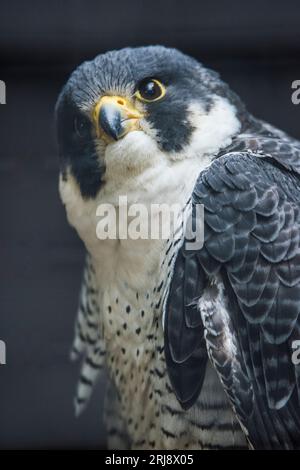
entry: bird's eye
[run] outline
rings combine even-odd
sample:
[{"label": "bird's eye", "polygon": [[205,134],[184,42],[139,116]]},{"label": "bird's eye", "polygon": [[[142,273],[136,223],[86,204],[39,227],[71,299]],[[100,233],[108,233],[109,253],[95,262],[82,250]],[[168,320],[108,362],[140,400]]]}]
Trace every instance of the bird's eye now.
[{"label": "bird's eye", "polygon": [[77,136],[81,138],[83,138],[89,135],[90,129],[90,123],[88,119],[84,116],[81,116],[79,115],[74,118],[74,130]]},{"label": "bird's eye", "polygon": [[144,102],[151,102],[156,101],[160,99],[165,95],[166,91],[165,87],[164,86],[161,82],[156,79],[149,79],[149,78],[141,81],[135,94],[136,97],[140,100]]}]

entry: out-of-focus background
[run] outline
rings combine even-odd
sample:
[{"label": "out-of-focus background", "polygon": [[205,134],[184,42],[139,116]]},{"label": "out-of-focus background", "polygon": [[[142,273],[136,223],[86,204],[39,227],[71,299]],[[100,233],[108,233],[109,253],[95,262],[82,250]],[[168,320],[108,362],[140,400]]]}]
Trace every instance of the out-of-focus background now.
[{"label": "out-of-focus background", "polygon": [[84,60],[111,49],[137,45],[160,44],[179,48],[220,72],[222,76],[244,100],[251,112],[300,138],[300,105],[296,106],[291,103],[291,83],[300,77],[300,2],[287,0],[215,1],[165,0],[161,1],[123,0],[60,0],[42,1],[2,0],[0,4],[0,79],[7,83],[7,105],[0,105],[0,189],[1,193],[0,252],[0,339],[7,343],[7,365],[0,365],[0,449],[89,449],[105,447],[105,432],[102,420],[104,381],[99,383],[90,407],[82,417],[74,419],[72,399],[77,377],[77,366],[69,363],[68,354],[71,342],[83,261],[83,248],[76,235],[67,224],[57,189],[58,162],[54,131],[53,111],[59,90],[72,70]]}]

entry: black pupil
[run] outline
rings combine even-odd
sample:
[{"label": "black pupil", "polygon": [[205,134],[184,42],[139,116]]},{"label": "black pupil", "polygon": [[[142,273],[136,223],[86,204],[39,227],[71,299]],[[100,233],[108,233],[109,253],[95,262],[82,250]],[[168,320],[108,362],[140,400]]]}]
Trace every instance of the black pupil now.
[{"label": "black pupil", "polygon": [[161,94],[161,90],[159,86],[155,81],[151,80],[147,80],[147,81],[142,82],[139,88],[140,95],[145,99],[150,100],[152,100],[158,98]]}]

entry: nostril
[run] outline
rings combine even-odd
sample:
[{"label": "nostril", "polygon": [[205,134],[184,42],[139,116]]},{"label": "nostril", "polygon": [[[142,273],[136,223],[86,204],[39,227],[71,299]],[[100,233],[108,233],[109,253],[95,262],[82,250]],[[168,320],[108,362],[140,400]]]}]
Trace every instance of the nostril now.
[{"label": "nostril", "polygon": [[123,106],[124,106],[125,102],[124,104],[124,100],[120,99],[118,99],[117,103]]}]

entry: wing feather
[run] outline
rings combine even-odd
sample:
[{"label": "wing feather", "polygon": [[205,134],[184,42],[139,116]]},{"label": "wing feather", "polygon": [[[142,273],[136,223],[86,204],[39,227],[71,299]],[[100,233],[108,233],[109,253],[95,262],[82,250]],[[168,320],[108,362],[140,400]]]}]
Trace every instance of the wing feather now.
[{"label": "wing feather", "polygon": [[[174,377],[178,374],[176,367],[180,354],[175,354],[179,333],[173,334],[170,326],[175,308],[177,328],[180,324],[180,316],[186,320],[185,327],[180,327],[180,352],[185,350],[185,340],[190,342],[189,354],[204,344],[192,337],[198,333],[203,341],[203,329],[209,358],[213,364],[252,445],[256,448],[300,448],[300,367],[292,362],[292,342],[300,339],[300,219],[299,215],[300,191],[300,150],[283,133],[273,142],[268,136],[258,139],[249,136],[240,143],[241,147],[249,145],[252,151],[237,151],[226,153],[215,160],[211,166],[200,175],[193,192],[193,211],[198,203],[204,205],[205,242],[202,248],[195,253],[185,253],[185,243],[181,247],[177,260],[181,260],[180,274],[176,263],[166,309],[166,344],[170,354],[167,360],[169,374]],[[186,383],[181,378],[179,400],[186,395],[185,406],[194,404],[202,385],[203,363],[194,361],[190,366],[188,374],[195,382]],[[195,311],[189,316],[184,297],[184,291],[190,292],[188,296],[190,305],[198,303],[202,321],[202,330]],[[180,374],[184,375],[186,355],[182,355]],[[218,283],[218,289],[211,287],[211,279]],[[175,391],[178,385],[178,381],[171,378]],[[190,265],[182,260],[193,259]],[[199,370],[191,371],[191,367],[195,367]]]}]

